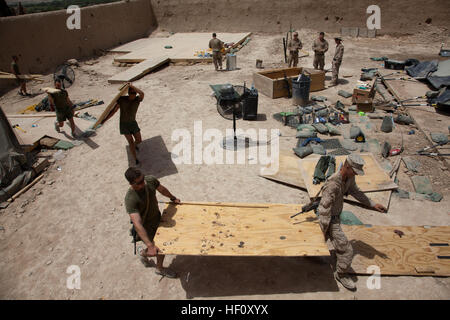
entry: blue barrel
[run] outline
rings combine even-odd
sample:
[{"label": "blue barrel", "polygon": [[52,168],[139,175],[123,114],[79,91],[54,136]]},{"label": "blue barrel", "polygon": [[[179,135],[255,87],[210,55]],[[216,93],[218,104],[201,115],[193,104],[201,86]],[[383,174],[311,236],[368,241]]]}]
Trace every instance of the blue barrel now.
[{"label": "blue barrel", "polygon": [[301,74],[300,78],[297,80],[292,79],[292,91],[293,105],[300,106],[304,106],[308,105],[309,101],[309,96],[311,80],[310,77],[303,74]]}]

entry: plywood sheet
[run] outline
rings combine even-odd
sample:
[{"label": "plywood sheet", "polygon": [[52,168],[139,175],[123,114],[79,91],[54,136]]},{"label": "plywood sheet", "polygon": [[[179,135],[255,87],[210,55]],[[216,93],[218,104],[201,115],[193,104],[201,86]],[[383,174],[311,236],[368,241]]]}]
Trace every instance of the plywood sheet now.
[{"label": "plywood sheet", "polygon": [[107,80],[110,83],[117,83],[130,82],[135,80],[141,77],[162,65],[163,65],[169,62],[169,59],[166,55],[161,57],[153,57],[138,64],[129,68],[121,73],[117,74]]},{"label": "plywood sheet", "polygon": [[[367,268],[372,265],[380,267],[381,275],[413,275],[418,276],[423,275],[446,276],[450,276],[450,259],[439,259],[438,256],[450,256],[450,227],[446,226],[442,227],[432,227],[428,228],[422,227],[382,226],[364,227],[366,226],[342,226],[347,237],[352,244],[354,252],[354,256],[352,264],[353,273],[360,274],[372,274],[373,271],[368,271]],[[394,230],[398,230],[404,233],[401,238]],[[434,246],[429,244],[444,244],[439,246]]]},{"label": "plywood sheet", "polygon": [[[171,61],[204,60],[206,59],[194,55],[195,52],[201,50],[207,50],[211,37],[211,33],[178,33],[167,38],[149,38],[148,42],[144,45],[144,42],[137,46],[140,48],[129,53],[115,58],[115,61],[122,62],[140,62],[155,57],[168,56]],[[216,36],[221,40],[226,43],[234,42],[236,46],[244,41],[252,33],[220,33]],[[165,46],[172,46],[172,49],[165,49]]]},{"label": "plywood sheet", "polygon": [[211,203],[185,204],[178,205],[168,204],[163,212],[162,221],[155,237],[155,242],[164,254],[185,255],[239,256],[328,256],[329,252],[319,225],[314,213],[310,212],[290,219],[291,215],[301,210],[301,205],[267,204]]},{"label": "plywood sheet", "polygon": [[[261,168],[260,176],[270,180],[280,182],[285,184],[303,189],[306,189],[306,185],[302,177],[300,170],[300,159],[287,150],[280,150],[278,171],[272,172],[270,164],[265,167]],[[388,191],[366,192],[367,196],[375,202],[383,205],[384,207],[389,208],[390,201],[392,190],[386,190]],[[360,203],[356,199],[349,195],[343,199],[350,202]]]},{"label": "plywood sheet", "polygon": [[[359,154],[365,162],[364,170],[366,175],[362,176],[356,176],[356,182],[362,192],[379,191],[390,190],[398,188],[398,187],[381,167],[371,153]],[[323,183],[315,185],[312,183],[315,167],[320,157],[302,159],[300,162],[300,169],[310,197],[315,197],[319,191],[323,184]],[[344,162],[347,156],[336,156],[336,170],[339,168],[340,164]]]},{"label": "plywood sheet", "polygon": [[119,92],[116,95],[107,106],[96,122],[93,127],[94,129],[99,125],[103,123],[110,113],[116,104],[117,100],[123,95],[125,94],[128,89],[129,85],[125,84],[119,88]]}]

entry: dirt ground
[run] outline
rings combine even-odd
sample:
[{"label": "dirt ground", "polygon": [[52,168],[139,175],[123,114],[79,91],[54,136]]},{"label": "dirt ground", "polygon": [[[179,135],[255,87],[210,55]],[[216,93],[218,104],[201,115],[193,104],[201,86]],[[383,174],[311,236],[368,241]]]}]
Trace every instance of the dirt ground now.
[{"label": "dirt ground", "polygon": [[[382,277],[380,290],[369,290],[366,286],[367,276],[358,276],[356,293],[348,291],[335,281],[327,259],[315,258],[269,258],[169,256],[164,263],[180,273],[180,279],[161,278],[151,269],[146,269],[134,254],[129,232],[130,224],[122,202],[129,184],[122,175],[130,163],[125,139],[119,135],[117,115],[106,123],[91,140],[66,152],[64,159],[57,161],[46,171],[45,178],[0,213],[0,249],[2,256],[0,263],[0,299],[278,299],[450,299],[450,279],[443,277]],[[177,143],[171,139],[173,129],[184,128],[193,133],[194,121],[202,120],[203,129],[216,128],[223,132],[232,127],[232,122],[224,119],[217,113],[216,102],[208,85],[226,83],[251,85],[256,59],[262,59],[264,68],[283,67],[282,34],[254,34],[251,40],[237,55],[238,70],[230,72],[215,72],[212,64],[171,65],[134,82],[146,95],[137,115],[144,139],[140,156],[145,174],[153,174],[175,195],[184,201],[212,201],[266,203],[306,203],[309,199],[306,192],[267,180],[258,176],[260,165],[249,164],[237,165],[174,165],[170,152]],[[345,53],[341,73],[341,85],[313,94],[326,96],[333,103],[339,99],[348,105],[350,101],[337,96],[337,90],[352,91],[362,67],[375,67],[381,64],[368,59],[374,56],[387,56],[393,59],[407,58],[436,59],[442,41],[450,43],[448,34],[428,25],[422,33],[402,38],[385,36],[374,39],[344,39]],[[420,174],[431,178],[434,190],[445,195],[441,202],[401,199],[393,195],[388,213],[384,214],[348,204],[343,209],[351,211],[365,223],[377,225],[421,226],[425,225],[450,226],[450,175],[445,163],[430,157],[415,158],[422,164]],[[124,69],[112,64],[113,54],[82,61],[76,71],[76,82],[68,91],[73,102],[95,98],[110,102],[120,86],[108,84],[106,79]],[[273,113],[293,109],[291,100],[284,98],[273,100],[260,94],[258,113],[266,116],[255,122],[238,120],[238,128],[279,129],[283,136],[295,135],[295,131],[274,120]],[[368,135],[398,146],[400,140],[399,129],[404,133],[405,155],[412,155],[415,151],[428,145],[425,136],[417,130],[415,135],[406,135],[410,127],[398,126],[392,135],[378,131],[382,120],[370,120],[374,127]],[[19,97],[15,88],[0,98],[0,104],[6,113],[13,113],[41,100],[44,95],[27,98]],[[77,264],[81,270],[81,290],[66,289],[67,268]],[[413,192],[410,176],[402,163],[398,176],[400,188]],[[313,30],[301,30],[300,36],[306,50],[310,49],[317,32]],[[297,143],[295,138],[281,137],[280,149],[291,149]],[[330,68],[334,34],[327,34],[330,49],[326,57],[326,68]],[[431,130],[448,133],[450,119],[444,116],[441,127]],[[32,92],[51,84],[51,74],[42,85],[28,84]],[[82,110],[99,117],[105,105]],[[301,59],[300,66],[312,67],[312,56]],[[425,110],[423,117],[434,116]]]}]

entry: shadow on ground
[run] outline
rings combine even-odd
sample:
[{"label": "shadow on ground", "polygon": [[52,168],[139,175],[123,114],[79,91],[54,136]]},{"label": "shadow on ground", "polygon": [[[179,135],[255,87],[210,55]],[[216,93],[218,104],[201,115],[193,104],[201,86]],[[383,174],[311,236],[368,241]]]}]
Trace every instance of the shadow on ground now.
[{"label": "shadow on ground", "polygon": [[[139,147],[139,151],[137,152],[137,156],[140,162],[138,168],[142,171],[144,175],[152,175],[158,178],[178,173],[177,169],[171,158],[171,154],[168,150],[161,136],[156,136],[149,139],[143,140]],[[130,152],[128,144],[126,150],[128,157],[128,163],[129,167],[136,167],[135,161]]]},{"label": "shadow on ground", "polygon": [[197,297],[216,297],[250,295],[260,295],[317,292],[339,292],[330,264],[330,257],[238,257],[176,256],[170,265],[180,276],[181,285],[186,292],[186,298],[191,299]]}]

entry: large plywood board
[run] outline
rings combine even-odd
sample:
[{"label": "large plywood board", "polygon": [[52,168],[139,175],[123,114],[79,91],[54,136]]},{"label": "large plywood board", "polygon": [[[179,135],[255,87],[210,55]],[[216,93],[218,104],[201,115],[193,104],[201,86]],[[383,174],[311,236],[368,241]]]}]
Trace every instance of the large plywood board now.
[{"label": "large plywood board", "polygon": [[[393,180],[389,178],[388,174],[384,171],[371,153],[359,154],[365,162],[364,168],[365,174],[364,176],[356,175],[356,182],[362,192],[366,192],[392,190],[398,188],[398,187]],[[315,197],[323,185],[323,182],[316,185],[313,184],[313,177],[315,168],[320,156],[317,157],[304,159],[300,160],[300,170],[310,197]],[[345,160],[346,156],[336,156],[336,171]]]},{"label": "large plywood board", "polygon": [[324,237],[314,213],[310,212],[290,219],[291,215],[301,210],[301,205],[269,204],[210,203],[195,203],[193,204],[167,204],[162,216],[162,220],[155,237],[155,242],[164,254],[185,255],[240,256],[329,256],[329,251],[325,242]]},{"label": "large plywood board", "polygon": [[[351,272],[357,274],[373,274],[373,270],[368,269],[369,266],[379,266],[382,275],[403,275],[426,276],[450,276],[450,246],[450,226],[436,227],[428,227],[378,226],[369,227],[363,226],[342,226],[347,237],[352,244],[354,255]],[[404,233],[401,237],[394,232],[396,229]],[[443,259],[437,258],[440,256],[448,257]]]},{"label": "large plywood board", "polygon": [[[206,60],[195,55],[196,51],[204,50],[205,52],[208,49],[211,38],[211,33],[178,33],[166,38],[149,38],[147,42],[142,41],[141,43],[134,45],[139,49],[131,49],[132,52],[115,58],[115,61],[122,62],[140,62],[155,57],[168,56],[172,62],[183,61],[187,61]],[[220,33],[216,36],[225,43],[235,43],[236,46],[244,41],[252,33]],[[127,50],[131,48],[123,47],[119,50]],[[172,46],[172,49],[166,49],[165,46]]]},{"label": "large plywood board", "polygon": [[119,86],[119,91],[116,95],[106,107],[103,112],[100,116],[97,121],[92,128],[96,129],[98,125],[103,124],[105,120],[111,112],[115,106],[118,99],[122,96],[127,92],[129,85],[125,84],[120,87]]},{"label": "large plywood board", "polygon": [[[300,159],[287,150],[280,150],[278,170],[274,173],[271,169],[271,163],[261,169],[260,176],[267,179],[303,189],[307,189],[300,170]],[[390,189],[386,191],[366,192],[368,197],[376,203],[382,204],[384,207],[389,208],[390,200],[392,192]],[[360,203],[350,195],[343,198],[345,201]]]},{"label": "large plywood board", "polygon": [[169,62],[169,58],[166,56],[159,57],[153,57],[138,64],[129,68],[126,70],[108,79],[108,83],[117,83],[130,82],[136,80],[155,69]]}]

